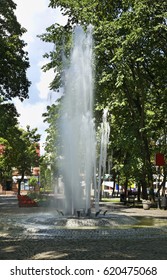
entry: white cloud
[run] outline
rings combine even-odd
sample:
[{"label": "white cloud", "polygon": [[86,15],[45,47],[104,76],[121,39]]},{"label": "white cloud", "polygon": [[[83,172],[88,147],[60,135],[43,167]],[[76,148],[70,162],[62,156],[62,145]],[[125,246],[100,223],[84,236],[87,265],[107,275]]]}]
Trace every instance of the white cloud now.
[{"label": "white cloud", "polygon": [[45,32],[46,28],[55,22],[57,22],[60,24],[64,25],[67,21],[67,17],[62,16],[62,14],[59,8],[55,9],[49,8],[48,6],[50,1],[48,0],[14,0],[14,1],[17,5],[16,11],[15,12],[18,20],[21,24],[21,25],[27,29],[27,33],[23,35],[25,40],[29,42],[31,42],[33,37],[32,34],[35,36]]},{"label": "white cloud", "polygon": [[[38,34],[38,30],[40,30],[40,26],[37,23],[38,17],[41,17],[41,13],[42,14],[47,10],[48,2],[47,0],[35,0],[37,1],[31,0],[14,0],[14,1],[17,5],[16,11],[15,12],[18,20],[21,24],[23,27],[27,29],[27,33],[24,34],[23,38],[27,43],[31,43],[35,40],[35,36]],[[42,22],[41,24],[43,25],[46,23]]]},{"label": "white cloud", "polygon": [[[47,0],[14,0],[14,1],[17,5],[16,14],[18,18],[18,21],[22,23],[22,24],[25,28],[29,28],[31,30],[34,28],[33,23],[37,16],[44,12],[48,9],[48,5],[49,1]],[[32,23],[31,25],[29,24]]]},{"label": "white cloud", "polygon": [[20,113],[19,122],[21,127],[26,128],[27,125],[30,125],[31,128],[35,128],[38,127],[39,129],[39,130],[45,126],[46,126],[43,122],[42,114],[46,111],[46,106],[48,105],[44,102],[40,102],[33,104],[31,104],[27,102],[22,102],[17,99],[16,101],[15,99],[15,104],[17,108],[19,115]]}]

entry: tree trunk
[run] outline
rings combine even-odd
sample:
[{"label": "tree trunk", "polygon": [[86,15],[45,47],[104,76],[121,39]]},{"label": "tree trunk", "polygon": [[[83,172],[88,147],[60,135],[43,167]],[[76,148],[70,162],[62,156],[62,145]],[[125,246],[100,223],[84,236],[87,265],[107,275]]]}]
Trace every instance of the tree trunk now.
[{"label": "tree trunk", "polygon": [[124,186],[125,194],[125,201],[127,197],[127,195],[128,183],[128,179],[126,178]]},{"label": "tree trunk", "polygon": [[137,187],[137,200],[140,201],[141,195],[141,186],[140,182],[138,182]]},{"label": "tree trunk", "polygon": [[21,189],[21,182],[24,181],[24,171],[22,171],[21,174],[21,179],[19,179],[18,184],[18,195],[20,195]]},{"label": "tree trunk", "polygon": [[147,188],[147,184],[146,179],[143,178],[141,181],[142,191],[142,199],[146,199],[147,201],[148,197]]},{"label": "tree trunk", "polygon": [[163,176],[162,189],[162,195],[165,196],[165,186],[167,177],[166,170],[166,166],[164,166],[163,169]]}]

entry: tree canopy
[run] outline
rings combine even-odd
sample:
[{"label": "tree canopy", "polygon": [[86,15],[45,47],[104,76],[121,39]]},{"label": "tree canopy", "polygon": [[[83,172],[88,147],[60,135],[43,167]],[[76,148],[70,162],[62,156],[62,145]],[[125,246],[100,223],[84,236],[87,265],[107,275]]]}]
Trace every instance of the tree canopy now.
[{"label": "tree canopy", "polygon": [[30,84],[26,76],[26,72],[28,67],[29,67],[29,63],[27,53],[24,49],[26,45],[24,41],[20,38],[26,31],[20,24],[17,20],[15,13],[16,5],[12,0],[1,0],[0,3],[0,98],[4,100],[10,100],[15,97],[19,97],[20,101],[28,97],[28,88]]}]

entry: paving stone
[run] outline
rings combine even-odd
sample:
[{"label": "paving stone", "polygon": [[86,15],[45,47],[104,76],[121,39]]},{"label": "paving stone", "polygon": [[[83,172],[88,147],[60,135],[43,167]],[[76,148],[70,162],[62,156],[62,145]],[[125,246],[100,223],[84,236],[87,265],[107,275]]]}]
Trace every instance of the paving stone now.
[{"label": "paving stone", "polygon": [[[19,208],[15,197],[10,198],[4,197],[0,197],[0,259],[82,259],[161,259],[167,259],[167,211],[156,209],[147,210],[117,206],[113,203],[103,206],[103,210],[108,209],[107,216],[100,215],[97,219],[93,213],[91,219],[71,217],[60,217],[54,209],[38,208],[28,209],[30,208]],[[12,201],[11,207],[9,206]]]}]

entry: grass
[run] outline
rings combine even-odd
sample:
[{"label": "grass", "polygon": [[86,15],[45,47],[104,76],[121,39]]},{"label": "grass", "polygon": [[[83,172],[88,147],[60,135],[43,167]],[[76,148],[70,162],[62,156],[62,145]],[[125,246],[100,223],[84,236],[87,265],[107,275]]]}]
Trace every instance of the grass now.
[{"label": "grass", "polygon": [[118,197],[119,198],[115,197],[117,198],[102,198],[102,200],[100,201],[105,202],[112,202],[116,203],[120,202],[120,198]]}]

